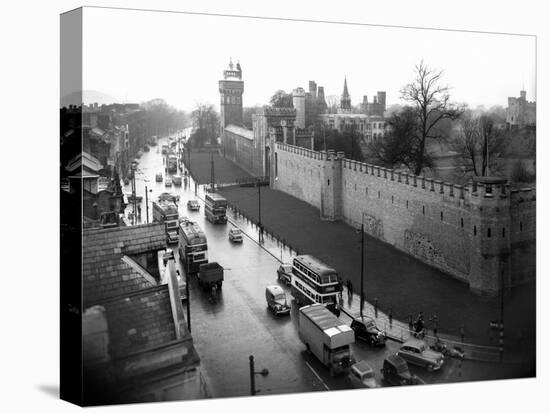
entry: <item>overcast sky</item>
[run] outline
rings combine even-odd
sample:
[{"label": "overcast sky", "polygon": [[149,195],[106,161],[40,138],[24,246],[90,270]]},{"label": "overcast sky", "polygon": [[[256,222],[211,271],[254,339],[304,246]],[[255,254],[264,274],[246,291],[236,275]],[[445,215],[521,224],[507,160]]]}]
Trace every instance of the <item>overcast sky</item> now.
[{"label": "overcast sky", "polygon": [[529,100],[535,100],[535,37],[526,36],[413,29],[197,15],[178,13],[85,8],[83,24],[84,89],[98,91],[111,96],[118,102],[139,102],[160,97],[177,108],[191,110],[197,102],[219,103],[218,81],[230,58],[241,63],[245,85],[244,106],[265,105],[276,89],[290,91],[299,86],[307,90],[310,79],[325,87],[325,95],[341,95],[345,75],[353,104],[360,103],[366,94],[370,102],[377,91],[387,91],[387,105],[401,103],[398,90],[414,78],[414,67],[422,58],[429,66],[445,70],[444,80],[451,88],[452,100],[475,106],[507,105],[507,96],[517,96],[524,86]]}]

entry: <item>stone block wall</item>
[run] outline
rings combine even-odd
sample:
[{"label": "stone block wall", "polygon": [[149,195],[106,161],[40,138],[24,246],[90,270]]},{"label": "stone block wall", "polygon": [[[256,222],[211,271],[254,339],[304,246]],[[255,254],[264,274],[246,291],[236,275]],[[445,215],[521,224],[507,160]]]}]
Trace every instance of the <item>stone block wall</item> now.
[{"label": "stone block wall", "polygon": [[276,142],[277,175],[271,186],[320,208],[322,218],[341,219],[358,229],[363,221],[367,233],[452,276],[468,283],[473,291],[483,294],[496,294],[502,286],[512,286],[535,278],[535,189],[510,192],[508,185],[472,185],[465,187],[342,158],[343,154],[316,152]]}]

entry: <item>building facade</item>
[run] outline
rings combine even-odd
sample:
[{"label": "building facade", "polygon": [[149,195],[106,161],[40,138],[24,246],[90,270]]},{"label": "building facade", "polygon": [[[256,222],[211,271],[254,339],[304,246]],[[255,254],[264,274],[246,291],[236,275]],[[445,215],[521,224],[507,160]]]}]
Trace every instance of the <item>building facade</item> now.
[{"label": "building facade", "polygon": [[521,90],[519,97],[508,97],[508,105],[506,113],[506,122],[508,127],[515,128],[519,127],[520,128],[528,126],[536,126],[536,102],[527,101],[526,96],[526,91]]}]

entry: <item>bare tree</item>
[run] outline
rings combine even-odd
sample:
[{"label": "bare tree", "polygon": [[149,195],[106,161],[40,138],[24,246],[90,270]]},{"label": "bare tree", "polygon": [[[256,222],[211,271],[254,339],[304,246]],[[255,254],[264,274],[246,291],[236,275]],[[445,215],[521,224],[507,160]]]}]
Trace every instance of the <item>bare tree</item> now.
[{"label": "bare tree", "polygon": [[340,99],[337,95],[327,95],[325,99],[327,106],[327,113],[332,114],[337,113],[338,107],[339,107]]},{"label": "bare tree", "polygon": [[434,70],[421,61],[415,68],[415,78],[413,82],[407,85],[400,91],[402,99],[412,104],[417,120],[417,127],[415,130],[415,136],[418,142],[418,151],[416,151],[415,169],[414,173],[418,176],[426,165],[426,145],[428,140],[433,139],[441,139],[445,137],[443,133],[437,128],[441,121],[445,119],[455,120],[459,118],[464,109],[455,106],[450,101],[449,87],[441,84],[443,74],[443,70]]},{"label": "bare tree", "polygon": [[490,116],[486,115],[475,116],[472,112],[468,112],[461,121],[460,126],[460,132],[458,135],[458,142],[461,147],[463,158],[466,162],[468,166],[468,170],[477,176],[486,176],[495,171],[498,166],[498,160],[503,149],[503,137],[501,131],[494,126],[494,121]]},{"label": "bare tree", "polygon": [[198,102],[197,101],[195,109],[192,113],[193,125],[196,129],[194,136],[197,146],[201,146],[208,141],[215,145],[218,132],[219,132],[219,117],[213,105],[208,103]]}]

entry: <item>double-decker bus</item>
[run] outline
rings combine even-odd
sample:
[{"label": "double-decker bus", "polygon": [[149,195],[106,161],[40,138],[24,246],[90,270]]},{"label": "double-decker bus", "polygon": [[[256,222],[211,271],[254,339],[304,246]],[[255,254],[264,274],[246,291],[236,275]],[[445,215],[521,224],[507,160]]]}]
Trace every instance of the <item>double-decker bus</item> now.
[{"label": "double-decker bus", "polygon": [[227,223],[226,211],[227,209],[227,199],[220,195],[216,193],[208,193],[205,198],[205,206],[204,210],[205,216],[210,222],[215,223],[220,223],[224,224]]},{"label": "double-decker bus", "polygon": [[177,162],[178,160],[176,154],[172,153],[169,153],[166,158],[167,159],[166,163],[167,167],[167,171],[170,173],[177,172]]},{"label": "double-decker bus", "polygon": [[179,233],[179,245],[178,249],[181,262],[184,264],[186,273],[197,273],[201,264],[208,264],[207,240],[204,233],[196,223],[189,221],[180,222]]},{"label": "double-decker bus", "polygon": [[319,260],[310,255],[301,255],[295,257],[293,261],[291,279],[291,293],[298,305],[301,306],[316,303],[324,305],[335,314],[339,314],[339,309],[338,305],[342,290],[342,283],[336,271]]},{"label": "double-decker bus", "polygon": [[153,222],[161,222],[165,223],[166,230],[167,236],[167,242],[170,244],[177,243],[178,239],[177,236],[179,215],[177,205],[172,201],[164,199],[160,200],[160,198],[158,202],[153,202]]}]

